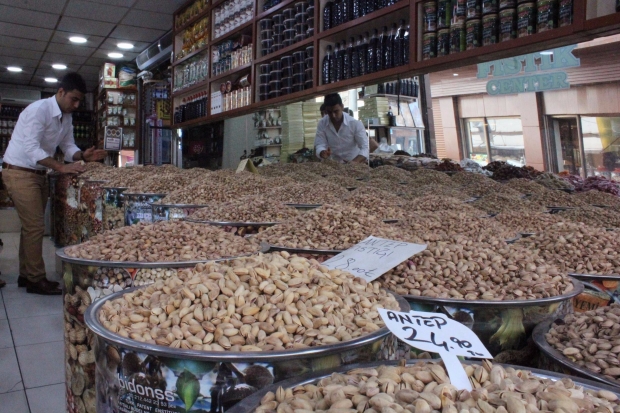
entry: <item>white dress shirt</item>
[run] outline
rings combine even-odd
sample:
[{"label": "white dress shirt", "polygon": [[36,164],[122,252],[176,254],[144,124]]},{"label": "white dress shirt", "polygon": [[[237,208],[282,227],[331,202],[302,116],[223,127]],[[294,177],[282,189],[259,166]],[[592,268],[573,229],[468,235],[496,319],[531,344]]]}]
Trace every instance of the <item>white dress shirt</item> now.
[{"label": "white dress shirt", "polygon": [[48,157],[53,157],[59,145],[65,156],[65,161],[73,162],[73,155],[80,150],[74,143],[72,120],[72,115],[62,113],[55,96],[34,102],[21,112],[6,150],[3,161],[12,165],[27,168],[45,170],[44,166],[36,163]]},{"label": "white dress shirt", "polygon": [[349,115],[343,112],[343,122],[338,131],[335,128],[328,116],[324,116],[318,123],[315,141],[315,153],[318,158],[323,150],[331,149],[331,159],[341,162],[349,162],[359,155],[369,158],[369,144],[368,137],[362,123]]}]

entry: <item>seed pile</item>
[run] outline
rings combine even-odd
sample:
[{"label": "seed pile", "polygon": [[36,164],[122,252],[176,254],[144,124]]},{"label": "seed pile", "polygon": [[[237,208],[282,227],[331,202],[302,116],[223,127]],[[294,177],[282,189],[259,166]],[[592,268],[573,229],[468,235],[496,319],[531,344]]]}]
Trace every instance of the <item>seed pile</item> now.
[{"label": "seed pile", "polygon": [[195,220],[241,222],[282,222],[296,217],[300,214],[296,209],[285,205],[279,202],[274,201],[267,197],[257,196],[247,196],[229,202],[212,204],[208,207],[199,209],[188,218]]},{"label": "seed pile", "polygon": [[384,287],[402,295],[410,295],[469,300],[489,300],[493,301],[537,299],[565,294],[573,289],[573,285],[569,278],[559,272],[555,266],[547,264],[544,259],[527,250],[507,245],[499,240],[491,240],[487,243],[473,242],[466,237],[456,236],[448,242],[444,241],[428,243],[427,249],[384,275],[381,280]]},{"label": "seed pile", "polygon": [[292,248],[342,250],[349,248],[371,235],[383,238],[402,240],[404,235],[399,232],[395,226],[383,223],[382,219],[369,213],[365,210],[343,205],[325,205],[321,207],[302,214],[296,218],[270,228],[257,235],[255,239],[260,242],[266,242],[272,245],[283,246]]},{"label": "seed pile", "polygon": [[612,304],[611,306],[603,307],[583,313],[567,314],[563,320],[558,320],[552,324],[549,332],[544,335],[548,343],[573,362],[594,372],[616,380],[620,379],[620,305]]},{"label": "seed pile", "polygon": [[563,220],[559,214],[554,214],[526,211],[514,211],[510,212],[503,212],[490,219],[498,223],[505,228],[516,233],[534,233],[544,231],[550,226],[563,221]]},{"label": "seed pile", "polygon": [[464,192],[473,197],[481,197],[488,194],[494,194],[506,189],[503,185],[489,178],[485,178],[485,180],[473,181],[466,183],[464,183],[462,188]]},{"label": "seed pile", "polygon": [[379,283],[368,283],[347,273],[319,266],[317,262],[296,256],[275,253],[220,263],[199,264],[181,280],[176,277],[158,281],[143,289],[128,293],[115,300],[106,302],[99,313],[99,319],[107,330],[143,342],[176,348],[210,351],[273,351],[313,347],[347,341],[372,333],[385,325],[376,309],[383,308],[396,310],[400,308],[394,297],[380,287]]},{"label": "seed pile", "polygon": [[389,192],[393,194],[400,195],[406,192],[407,188],[407,185],[410,185],[410,183],[405,184],[398,181],[384,178],[373,178],[364,182],[367,186]]},{"label": "seed pile", "polygon": [[233,257],[258,252],[258,247],[244,238],[235,236],[210,225],[177,221],[162,221],[152,224],[139,224],[108,231],[91,238],[88,242],[65,248],[67,256],[78,258],[105,261],[160,262],[216,259],[228,257]]},{"label": "seed pile", "polygon": [[587,390],[567,378],[557,381],[538,377],[529,371],[495,364],[485,360],[481,365],[462,365],[472,385],[473,391],[459,390],[451,384],[446,371],[442,365],[424,361],[405,366],[381,366],[373,368],[362,368],[351,370],[344,374],[335,373],[317,382],[286,389],[279,387],[276,392],[269,392],[261,399],[260,406],[252,413],[289,412],[301,413],[318,412],[339,412],[394,413],[398,412],[431,413],[521,413],[540,412],[573,413],[584,412],[611,413],[620,411],[617,394],[604,390]]}]

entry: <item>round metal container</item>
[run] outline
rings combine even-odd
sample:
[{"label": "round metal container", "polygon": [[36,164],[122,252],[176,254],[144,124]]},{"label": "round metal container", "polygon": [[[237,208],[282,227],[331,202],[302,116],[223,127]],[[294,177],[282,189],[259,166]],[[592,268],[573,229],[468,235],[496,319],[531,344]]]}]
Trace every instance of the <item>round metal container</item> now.
[{"label": "round metal container", "polygon": [[585,274],[569,273],[569,275],[581,281],[586,288],[584,292],[573,298],[573,306],[576,312],[583,312],[609,305],[615,302],[620,304],[620,275],[607,275]]},{"label": "round metal container", "polygon": [[[264,395],[269,392],[275,393],[279,387],[286,389],[293,388],[310,384],[315,384],[320,380],[329,376],[333,373],[345,374],[354,369],[359,369],[374,368],[383,365],[398,365],[398,362],[376,362],[372,363],[368,363],[343,366],[328,373],[312,373],[306,374],[300,377],[292,378],[264,388],[241,401],[226,413],[253,413],[260,405],[261,400]],[[593,381],[580,379],[572,381],[588,390],[608,390],[620,396],[619,389],[604,385]],[[532,372],[536,377],[557,381],[565,378],[574,379],[564,375],[542,370],[527,368],[527,370]],[[524,370],[523,367],[507,364],[501,364],[506,368],[511,367],[518,370]],[[479,365],[482,363],[470,361],[460,361],[464,364],[470,364]],[[413,360],[407,365],[413,365],[417,360]]]},{"label": "round metal container", "polygon": [[78,227],[78,232],[77,236],[80,243],[88,240],[92,236],[103,232],[103,185],[108,181],[98,180],[80,180],[79,189]]},{"label": "round metal container", "polygon": [[573,362],[550,345],[545,339],[545,335],[549,330],[556,318],[545,321],[539,324],[534,330],[532,336],[534,342],[541,352],[539,359],[539,367],[547,370],[589,379],[615,387],[615,392],[618,392],[620,387],[620,381],[616,381],[605,376],[594,372]]},{"label": "round metal container", "polygon": [[107,187],[103,186],[103,226],[104,230],[109,230],[125,226],[124,213],[124,199],[122,193],[128,188],[124,187]]},{"label": "round metal container", "polygon": [[162,262],[111,262],[79,259],[67,256],[63,250],[57,251],[57,256],[63,261],[63,280],[65,339],[65,362],[67,409],[71,413],[84,411],[83,407],[93,403],[95,393],[94,336],[84,323],[84,315],[89,304],[104,297],[131,287],[148,284],[157,279],[164,279],[177,275],[178,269],[192,267],[199,263],[208,261]]},{"label": "round metal container", "polygon": [[70,174],[52,173],[49,178],[53,183],[53,192],[50,192],[51,202],[51,207],[53,220],[52,224],[55,230],[53,230],[56,247],[62,247],[78,243],[78,219],[79,197],[79,179],[77,174]]},{"label": "round metal container", "polygon": [[[110,332],[101,325],[98,314],[105,301],[120,297],[124,293],[117,293],[90,306],[85,316],[86,325],[93,331],[95,338],[97,389],[97,411],[137,411],[140,403],[142,411],[152,411],[156,407],[168,412],[206,411],[219,412],[227,409],[240,400],[270,384],[311,372],[331,370],[342,365],[387,359],[396,348],[396,340],[386,327],[366,336],[345,342],[310,348],[280,351],[252,352],[214,352],[180,349],[148,344],[125,338]],[[406,301],[395,295],[403,311],[410,311]]]},{"label": "round metal container", "polygon": [[167,194],[156,194],[146,193],[142,194],[134,193],[123,193],[124,201],[124,215],[125,225],[128,226],[142,222],[151,223],[152,222],[152,209],[151,204],[165,197]]},{"label": "round metal container", "polygon": [[[519,350],[525,348],[535,326],[544,320],[557,318],[568,313],[572,312],[572,298],[583,292],[584,286],[580,281],[573,279],[574,289],[570,292],[560,296],[531,300],[509,300],[499,301],[477,300],[464,300],[407,295],[403,297],[410,303],[412,310],[431,312],[441,312],[462,323],[475,332],[498,362],[509,354],[502,355],[504,351]],[[530,353],[524,352],[523,357],[517,364],[526,365],[532,362]]]},{"label": "round metal container", "polygon": [[151,204],[152,210],[152,222],[165,221],[171,221],[184,219],[198,209],[206,207],[208,205],[180,204],[162,204],[154,203]]}]

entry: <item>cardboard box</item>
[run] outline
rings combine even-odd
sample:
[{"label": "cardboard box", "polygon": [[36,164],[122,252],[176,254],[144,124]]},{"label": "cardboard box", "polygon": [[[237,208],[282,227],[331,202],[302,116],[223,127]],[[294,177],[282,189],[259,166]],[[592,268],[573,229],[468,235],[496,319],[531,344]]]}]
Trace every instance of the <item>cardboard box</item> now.
[{"label": "cardboard box", "polygon": [[100,80],[106,78],[115,78],[116,76],[116,65],[113,63],[104,63],[101,70],[100,71],[100,77],[99,75]]},{"label": "cardboard box", "polygon": [[118,79],[116,78],[104,77],[100,82],[100,89],[109,88],[118,88]]}]

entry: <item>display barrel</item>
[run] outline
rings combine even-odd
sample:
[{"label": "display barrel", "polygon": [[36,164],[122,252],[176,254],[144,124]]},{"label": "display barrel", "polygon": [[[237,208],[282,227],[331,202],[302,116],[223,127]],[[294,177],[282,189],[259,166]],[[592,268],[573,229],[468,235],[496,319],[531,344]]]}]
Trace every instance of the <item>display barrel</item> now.
[{"label": "display barrel", "polygon": [[176,276],[181,268],[193,268],[196,264],[204,261],[146,263],[142,262],[109,262],[77,259],[68,256],[61,250],[56,253],[63,262],[63,276],[65,357],[66,393],[67,409],[71,413],[95,412],[95,369],[94,336],[84,323],[84,315],[89,305],[104,297],[131,287],[148,284],[160,279]]},{"label": "display barrel", "polygon": [[151,204],[165,197],[167,194],[151,194],[123,193],[124,203],[124,220],[126,226],[133,225],[139,223],[152,223],[152,209]]},{"label": "display barrel", "polygon": [[[396,345],[395,337],[385,327],[365,336],[349,341],[317,347],[280,351],[250,352],[227,352],[186,350],[148,344],[122,337],[107,330],[99,321],[99,311],[106,301],[122,296],[122,291],[90,306],[85,316],[85,322],[95,335],[97,395],[97,412],[113,411],[150,412],[158,410],[169,412],[221,412],[253,393],[271,384],[309,372],[331,370],[343,365],[391,358]],[[395,295],[403,311],[410,311],[406,301]]]},{"label": "display barrel", "polygon": [[558,351],[547,342],[545,335],[549,330],[552,323],[557,319],[553,318],[540,323],[533,331],[533,340],[540,352],[538,367],[547,370],[589,379],[615,387],[618,392],[620,388],[620,381],[613,380],[601,374],[596,373],[588,368],[580,366],[573,362]]},{"label": "display barrel", "polygon": [[106,181],[84,180],[80,180],[79,185],[78,231],[77,235],[79,242],[85,242],[92,236],[103,232],[103,186]]},{"label": "display barrel", "polygon": [[[329,377],[333,373],[344,374],[355,369],[362,370],[376,368],[383,365],[392,366],[397,366],[400,362],[375,362],[373,363],[365,363],[343,366],[330,372],[318,373],[309,373],[299,377],[289,379],[279,383],[266,387],[246,398],[227,411],[227,413],[253,413],[261,404],[261,400],[267,393],[271,392],[275,394],[281,386],[284,390],[293,389],[299,386],[303,386],[311,384],[317,384],[321,379]],[[535,377],[557,381],[567,378],[571,379],[576,384],[582,386],[587,390],[606,390],[620,396],[620,391],[616,388],[588,380],[579,379],[575,380],[571,377],[562,374],[536,369],[532,369],[528,368],[527,370],[532,372]],[[512,368],[523,371],[523,367],[507,364],[501,364],[505,369]],[[463,364],[479,365],[482,363],[473,361],[462,361]],[[416,359],[406,365],[415,365]]]},{"label": "display barrel", "polygon": [[207,205],[172,204],[159,204],[155,203],[151,204],[152,212],[152,222],[181,220],[187,217],[198,209],[206,207]]},{"label": "display barrel", "polygon": [[103,226],[104,230],[109,230],[125,226],[124,211],[124,198],[122,194],[127,188],[123,187],[103,187]]},{"label": "display barrel", "polygon": [[50,193],[51,201],[51,207],[53,211],[53,220],[52,225],[54,228],[54,240],[57,247],[63,247],[69,245],[73,245],[79,242],[78,233],[78,229],[79,225],[78,220],[79,196],[79,179],[77,174],[63,174],[54,172],[50,174],[50,178],[53,182],[53,192]]},{"label": "display barrel", "polygon": [[[503,301],[473,300],[469,301],[445,298],[438,298],[408,295],[403,297],[411,304],[412,311],[441,312],[460,322],[472,330],[478,336],[497,362],[508,359],[517,364],[528,366],[534,361],[532,352],[528,345],[528,341],[536,325],[548,319],[554,319],[572,312],[572,298],[583,292],[585,286],[579,281],[572,278],[574,289],[568,293],[559,296],[532,300],[509,300]],[[510,350],[523,350],[514,352]]]}]

